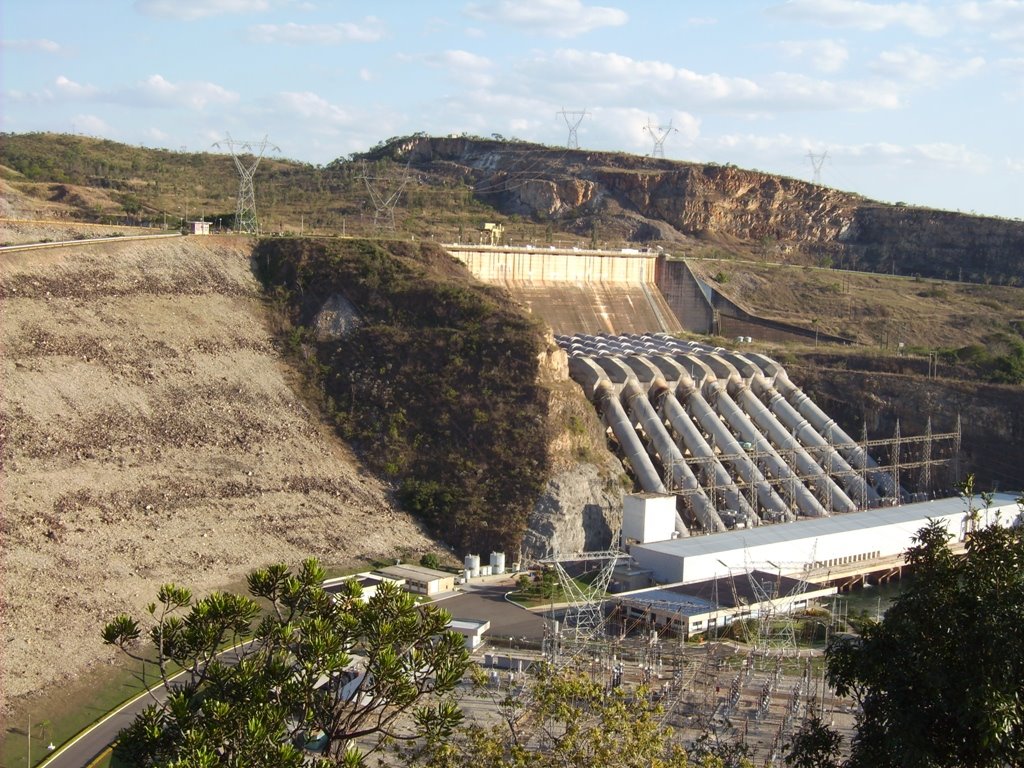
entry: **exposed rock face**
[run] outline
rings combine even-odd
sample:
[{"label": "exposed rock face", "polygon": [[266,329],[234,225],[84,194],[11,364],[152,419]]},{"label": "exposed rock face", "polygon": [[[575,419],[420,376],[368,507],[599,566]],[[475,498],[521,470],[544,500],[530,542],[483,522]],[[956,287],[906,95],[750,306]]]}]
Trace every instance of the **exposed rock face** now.
[{"label": "exposed rock face", "polygon": [[524,553],[532,556],[608,549],[613,536],[621,527],[624,488],[613,481],[609,482],[608,468],[603,469],[593,464],[581,463],[574,469],[567,470],[552,477],[529,519],[528,528],[523,544]]},{"label": "exposed rock face", "polygon": [[561,226],[585,233],[593,230],[641,241],[705,237],[745,243],[748,249],[770,241],[779,246],[772,257],[804,264],[828,257],[836,265],[869,270],[1000,282],[1024,282],[1024,223],[869,201],[859,196],[793,179],[727,166],[693,164],[620,154],[592,152],[477,139],[418,137],[387,148],[394,156],[410,157],[413,166],[474,185],[477,194],[507,213],[540,219],[561,218]]},{"label": "exposed rock face", "polygon": [[339,294],[332,294],[324,303],[313,323],[318,340],[327,340],[340,338],[349,331],[359,326],[361,321],[355,307],[343,296]]},{"label": "exposed rock face", "polygon": [[549,446],[552,474],[529,517],[523,543],[523,554],[533,556],[607,549],[621,527],[623,497],[628,481],[620,463],[606,447],[605,430],[579,386],[569,378],[567,354],[549,337],[546,355],[540,361],[541,378],[550,389],[549,410],[550,437]]},{"label": "exposed rock face", "polygon": [[[903,437],[920,436],[926,433],[929,418],[934,433],[954,431],[959,417],[962,429],[961,468],[976,472],[980,487],[998,487],[1009,490],[1020,489],[1020,469],[1024,458],[1024,389],[1017,386],[986,384],[873,370],[845,370],[829,366],[828,359],[817,358],[812,365],[790,365],[788,369],[795,382],[854,437],[858,436],[864,423],[871,438],[892,438],[898,422]],[[953,492],[954,479],[950,471],[936,470],[932,478],[936,492]],[[920,446],[907,443],[902,449],[901,458],[907,462],[913,461]],[[948,455],[949,443],[935,446],[935,456]],[[906,470],[912,484],[922,481],[918,470]]]}]

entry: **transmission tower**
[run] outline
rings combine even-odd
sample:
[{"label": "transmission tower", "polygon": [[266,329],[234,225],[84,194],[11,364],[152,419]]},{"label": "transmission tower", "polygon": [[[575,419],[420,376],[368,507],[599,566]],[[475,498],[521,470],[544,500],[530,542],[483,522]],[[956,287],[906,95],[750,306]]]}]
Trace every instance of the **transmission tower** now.
[{"label": "transmission tower", "polygon": [[590,114],[585,109],[580,111],[568,111],[563,108],[561,111],[555,114],[562,116],[569,130],[567,148],[572,149],[579,149],[578,135],[577,131],[584,118]]},{"label": "transmission tower", "polygon": [[361,177],[366,187],[374,208],[373,226],[376,228],[381,217],[385,217],[390,223],[390,229],[395,230],[395,209],[402,193],[409,180],[409,167],[407,163],[401,178],[396,182],[395,177],[373,176],[366,173],[365,164]]},{"label": "transmission tower", "polygon": [[813,171],[813,183],[817,185],[821,185],[821,170],[824,163],[828,158],[828,152],[825,151],[820,154],[816,154],[810,151],[808,151],[807,155],[811,163]]},{"label": "transmission tower", "polygon": [[[570,555],[556,556],[537,561],[555,568],[567,607],[563,619],[563,627],[572,631],[574,641],[581,642],[592,639],[604,623],[603,606],[611,576],[618,561],[626,557],[624,553],[614,550],[578,553]],[[589,585],[583,586],[568,573],[563,563],[601,563],[601,568]]]},{"label": "transmission tower", "polygon": [[643,128],[652,136],[653,144],[652,157],[659,158],[664,158],[664,144],[667,137],[673,132],[678,132],[678,129],[674,128],[670,119],[668,126],[654,125],[653,126],[649,118],[647,125]]},{"label": "transmission tower", "polygon": [[[269,143],[267,136],[258,142],[236,140],[226,133],[226,138],[220,142],[215,142],[212,147],[221,148],[221,143],[225,144],[231,153],[240,176],[240,183],[236,207],[235,230],[259,236],[259,228],[256,210],[253,178],[263,156],[268,147],[273,150],[279,152],[280,148]],[[242,155],[255,157],[250,164],[243,163]]]}]

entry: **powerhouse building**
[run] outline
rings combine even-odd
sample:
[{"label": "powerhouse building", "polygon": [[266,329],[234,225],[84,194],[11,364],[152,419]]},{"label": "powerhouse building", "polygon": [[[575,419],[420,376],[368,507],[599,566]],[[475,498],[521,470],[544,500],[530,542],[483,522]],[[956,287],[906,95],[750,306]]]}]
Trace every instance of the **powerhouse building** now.
[{"label": "powerhouse building", "polygon": [[[708,535],[631,543],[628,552],[640,568],[651,571],[655,580],[663,584],[689,583],[724,577],[735,571],[754,568],[791,575],[804,573],[811,568],[821,572],[819,578],[827,580],[829,570],[838,570],[853,563],[899,557],[911,546],[914,535],[931,520],[938,520],[956,541],[963,541],[970,525],[965,500],[955,497],[862,511],[827,517],[800,520],[786,524],[761,526]],[[989,507],[980,506],[980,500],[975,500],[978,526],[1019,524],[1022,513],[1014,494],[996,493]],[[642,525],[632,521],[629,530],[664,530],[666,522],[645,521]],[[659,511],[639,503],[635,515],[657,516]]]}]

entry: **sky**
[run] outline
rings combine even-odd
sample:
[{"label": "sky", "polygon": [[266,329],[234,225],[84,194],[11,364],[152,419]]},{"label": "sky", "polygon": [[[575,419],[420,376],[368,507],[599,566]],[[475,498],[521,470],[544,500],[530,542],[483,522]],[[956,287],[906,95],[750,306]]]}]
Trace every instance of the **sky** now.
[{"label": "sky", "polygon": [[229,136],[238,141],[270,140],[269,153],[318,165],[367,149],[385,139],[413,133],[499,135],[565,147],[573,122],[580,148],[654,155],[656,137],[666,159],[726,163],[813,181],[817,163],[821,183],[876,199],[1015,218],[1024,216],[1024,0],[950,0],[887,2],[861,0],[376,0],[2,0],[0,9],[0,131],[83,133],[136,145],[205,152]]}]

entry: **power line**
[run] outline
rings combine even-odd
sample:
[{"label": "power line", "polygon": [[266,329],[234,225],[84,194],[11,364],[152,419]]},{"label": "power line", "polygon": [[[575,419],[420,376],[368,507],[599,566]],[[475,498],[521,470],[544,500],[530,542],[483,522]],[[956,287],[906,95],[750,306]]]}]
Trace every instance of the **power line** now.
[{"label": "power line", "polygon": [[[382,177],[367,175],[364,163],[363,172],[360,177],[364,182],[375,210],[373,222],[374,228],[378,226],[379,219],[383,216],[388,219],[392,230],[396,229],[394,212],[398,201],[409,180],[409,162],[403,170],[403,174],[395,189],[395,181],[393,177]],[[390,194],[386,193],[389,187],[394,190]]]}]

